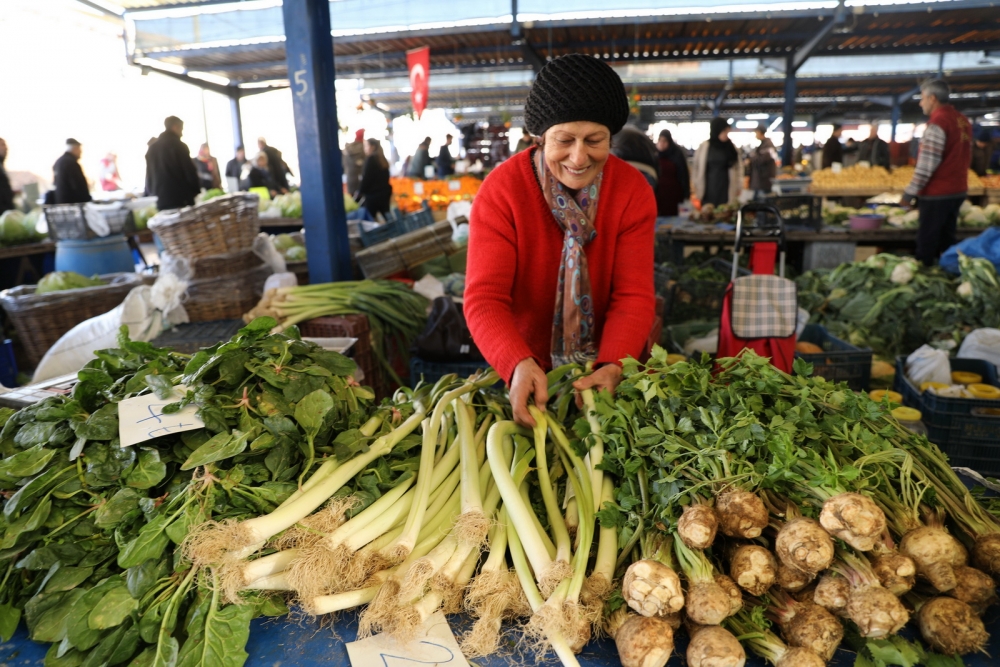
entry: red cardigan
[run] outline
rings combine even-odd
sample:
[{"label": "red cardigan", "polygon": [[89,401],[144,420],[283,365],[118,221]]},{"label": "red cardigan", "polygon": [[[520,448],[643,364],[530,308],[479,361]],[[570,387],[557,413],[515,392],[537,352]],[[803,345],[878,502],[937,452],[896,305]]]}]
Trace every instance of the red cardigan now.
[{"label": "red cardigan", "polygon": [[[551,340],[557,278],[564,236],[549,210],[530,163],[531,150],[525,150],[500,165],[484,180],[471,210],[464,311],[472,336],[488,362],[509,382],[518,362],[532,357],[544,368],[551,368]],[[656,207],[654,193],[643,175],[625,162],[611,155],[605,167],[596,220],[597,237],[586,246],[596,321],[597,363],[616,362],[629,356],[639,358],[655,318],[653,271]]]}]

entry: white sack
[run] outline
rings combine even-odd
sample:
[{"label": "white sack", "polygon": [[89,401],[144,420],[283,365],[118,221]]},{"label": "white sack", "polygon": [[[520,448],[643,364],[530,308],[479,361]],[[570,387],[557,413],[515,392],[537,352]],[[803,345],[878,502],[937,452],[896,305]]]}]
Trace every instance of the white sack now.
[{"label": "white sack", "polygon": [[923,382],[936,382],[951,385],[951,373],[949,357],[946,352],[932,348],[928,345],[923,345],[911,354],[906,360],[906,373],[910,380],[919,387]]},{"label": "white sack", "polygon": [[988,328],[973,330],[964,340],[956,357],[961,358],[985,360],[1000,367],[1000,329]]}]

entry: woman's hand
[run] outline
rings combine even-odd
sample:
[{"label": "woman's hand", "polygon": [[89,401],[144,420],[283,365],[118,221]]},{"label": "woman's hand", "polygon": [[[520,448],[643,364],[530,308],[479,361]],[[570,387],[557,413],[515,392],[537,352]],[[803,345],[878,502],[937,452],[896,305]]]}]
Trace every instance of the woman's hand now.
[{"label": "woman's hand", "polygon": [[540,411],[545,411],[548,398],[548,382],[546,374],[532,358],[527,358],[518,363],[512,377],[509,393],[510,400],[513,410],[514,421],[520,426],[532,428],[536,425],[528,410],[529,403],[533,403]]},{"label": "woman's hand", "polygon": [[[574,389],[580,392],[590,389],[597,391],[607,390],[613,394],[618,385],[621,381],[623,372],[621,367],[616,364],[608,364],[589,375],[576,380],[573,384]],[[582,407],[582,400],[578,393],[577,400],[578,407]]]}]

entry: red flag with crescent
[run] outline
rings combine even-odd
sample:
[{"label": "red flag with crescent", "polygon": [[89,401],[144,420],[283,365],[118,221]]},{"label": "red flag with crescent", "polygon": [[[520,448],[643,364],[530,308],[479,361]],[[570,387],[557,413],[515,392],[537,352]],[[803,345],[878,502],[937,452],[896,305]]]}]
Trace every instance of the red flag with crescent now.
[{"label": "red flag with crescent", "polygon": [[429,58],[431,53],[428,46],[407,51],[407,61],[409,72],[412,104],[418,120],[427,105],[429,86],[428,82],[430,65]]}]

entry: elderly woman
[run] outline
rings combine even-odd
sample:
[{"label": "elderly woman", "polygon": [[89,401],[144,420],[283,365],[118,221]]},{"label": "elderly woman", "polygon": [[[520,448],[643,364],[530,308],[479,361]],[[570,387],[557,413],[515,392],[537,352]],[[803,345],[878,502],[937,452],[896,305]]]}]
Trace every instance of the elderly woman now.
[{"label": "elderly woman", "polygon": [[571,362],[594,362],[595,372],[575,383],[577,391],[589,388],[614,390],[621,378],[620,359],[640,356],[654,321],[653,253],[656,207],[653,191],[641,173],[610,153],[610,139],[623,128],[630,111],[621,78],[606,64],[590,56],[573,54],[550,61],[539,73],[525,101],[526,130],[540,139],[539,145],[519,153],[496,168],[483,183],[471,212],[465,311],[470,330],[484,356],[508,383],[515,421],[531,427],[528,403],[543,409],[548,398],[545,369]]}]

